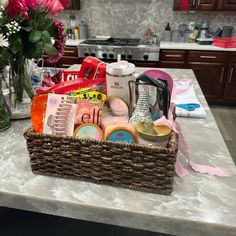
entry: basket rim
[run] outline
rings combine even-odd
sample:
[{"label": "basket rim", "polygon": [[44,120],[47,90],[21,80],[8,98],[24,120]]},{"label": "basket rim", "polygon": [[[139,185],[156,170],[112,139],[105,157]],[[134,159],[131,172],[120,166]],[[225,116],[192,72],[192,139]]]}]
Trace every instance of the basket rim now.
[{"label": "basket rim", "polygon": [[117,147],[125,147],[129,148],[134,147],[138,150],[139,149],[145,150],[162,151],[170,153],[177,153],[178,149],[178,145],[174,145],[176,144],[172,141],[176,139],[178,140],[178,134],[173,131],[172,130],[168,146],[166,148],[158,146],[151,146],[136,144],[124,143],[120,142],[116,142],[105,140],[100,140],[85,138],[79,138],[72,136],[59,136],[48,134],[41,134],[35,133],[33,128],[31,127],[26,130],[23,135],[27,139],[28,137],[35,138],[40,138],[44,139],[48,138],[52,138],[55,140],[66,140],[75,143],[79,142],[77,141],[90,143],[92,145],[96,145],[100,144],[107,145],[113,145]]}]

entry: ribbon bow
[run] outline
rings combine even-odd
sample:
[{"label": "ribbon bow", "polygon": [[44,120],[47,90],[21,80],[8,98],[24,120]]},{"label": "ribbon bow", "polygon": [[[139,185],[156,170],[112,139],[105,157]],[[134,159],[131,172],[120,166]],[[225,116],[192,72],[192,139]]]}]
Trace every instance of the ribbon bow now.
[{"label": "ribbon bow", "polygon": [[[175,106],[172,102],[170,105],[169,113],[168,115],[169,119],[168,119],[164,116],[154,122],[154,125],[166,125],[179,135],[179,139],[178,146],[180,152],[186,157],[191,168],[195,171],[200,173],[219,176],[224,177],[230,176],[230,174],[223,170],[219,168],[206,165],[197,164],[192,161],[190,157],[188,146],[184,137],[183,132],[180,126],[173,118],[173,114],[174,106]],[[179,177],[183,177],[188,175],[189,173],[184,167],[180,160],[179,156],[177,154],[177,157],[175,165],[175,169],[176,173]]]}]

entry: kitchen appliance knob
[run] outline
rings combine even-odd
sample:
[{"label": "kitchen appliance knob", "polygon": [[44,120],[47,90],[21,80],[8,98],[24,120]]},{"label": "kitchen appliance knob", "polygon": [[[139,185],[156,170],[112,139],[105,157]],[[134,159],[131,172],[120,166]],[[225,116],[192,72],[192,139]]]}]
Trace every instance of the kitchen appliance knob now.
[{"label": "kitchen appliance knob", "polygon": [[127,57],[128,59],[132,59],[133,55],[132,54],[128,54]]},{"label": "kitchen appliance knob", "polygon": [[107,58],[107,53],[103,53],[102,56],[103,58]]},{"label": "kitchen appliance knob", "polygon": [[114,54],[113,53],[109,53],[109,58],[113,59],[114,58]]},{"label": "kitchen appliance knob", "polygon": [[93,57],[96,57],[96,53],[95,52],[91,52],[91,54],[89,54]]},{"label": "kitchen appliance knob", "polygon": [[146,60],[148,59],[148,55],[146,54],[142,57]]},{"label": "kitchen appliance knob", "polygon": [[126,55],[125,54],[121,54],[121,59],[125,59],[126,57]]},{"label": "kitchen appliance knob", "polygon": [[85,51],[84,54],[85,58],[86,57],[90,55],[88,51]]}]

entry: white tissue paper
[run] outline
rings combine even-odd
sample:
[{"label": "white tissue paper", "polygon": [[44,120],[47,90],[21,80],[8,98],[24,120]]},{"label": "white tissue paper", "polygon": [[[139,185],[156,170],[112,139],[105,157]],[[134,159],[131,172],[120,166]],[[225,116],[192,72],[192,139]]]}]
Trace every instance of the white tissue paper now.
[{"label": "white tissue paper", "polygon": [[192,111],[179,107],[176,106],[176,115],[182,117],[187,117],[202,118],[206,118],[206,112],[199,101],[197,97],[192,83],[188,80],[175,80],[174,83],[173,91],[173,95],[171,101],[177,105],[178,104],[182,104],[180,105],[187,104],[197,104],[201,107],[196,108]]}]

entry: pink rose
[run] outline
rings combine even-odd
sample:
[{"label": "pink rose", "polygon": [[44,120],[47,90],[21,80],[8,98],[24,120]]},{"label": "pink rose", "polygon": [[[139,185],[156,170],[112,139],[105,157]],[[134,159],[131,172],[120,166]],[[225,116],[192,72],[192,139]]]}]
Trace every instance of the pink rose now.
[{"label": "pink rose", "polygon": [[36,0],[25,0],[27,7],[32,8],[32,9],[35,8],[36,4]]},{"label": "pink rose", "polygon": [[68,7],[67,6],[67,0],[60,0],[61,3],[64,8]]},{"label": "pink rose", "polygon": [[64,9],[64,8],[59,0],[47,0],[46,7],[49,12],[53,15],[57,14],[58,13]]},{"label": "pink rose", "polygon": [[45,8],[46,6],[46,4],[48,0],[35,0],[36,7],[37,6],[41,8]]},{"label": "pink rose", "polygon": [[60,0],[35,0],[36,7],[37,6],[41,8],[45,8],[53,15],[54,15],[58,13],[64,9],[64,8],[61,3]]},{"label": "pink rose", "polygon": [[29,18],[28,15],[27,10],[28,12],[28,8],[26,4],[25,0],[9,0],[9,2],[6,8],[6,9],[8,16],[14,18],[18,16],[18,15],[22,15],[24,19],[28,19]]}]

